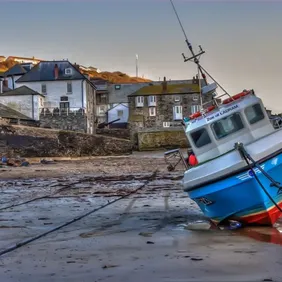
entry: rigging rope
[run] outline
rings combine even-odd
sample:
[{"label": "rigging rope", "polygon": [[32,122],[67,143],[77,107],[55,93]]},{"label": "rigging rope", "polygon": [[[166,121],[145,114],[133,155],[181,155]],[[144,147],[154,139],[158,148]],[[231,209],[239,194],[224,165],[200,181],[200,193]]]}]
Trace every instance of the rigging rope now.
[{"label": "rigging rope", "polygon": [[[265,193],[276,207],[282,214],[282,210],[280,207],[275,201],[273,198],[268,192],[259,179],[255,172],[253,168],[253,166],[257,168],[269,179],[271,183],[270,186],[274,186],[278,188],[279,189],[278,191],[279,193],[282,189],[282,187],[279,182],[275,181],[261,166],[257,164],[257,163],[246,151],[243,144],[239,142],[237,143],[235,143],[235,150],[236,148],[244,159],[248,166],[252,172],[256,180]],[[249,160],[251,161],[253,165],[252,166]]]}]

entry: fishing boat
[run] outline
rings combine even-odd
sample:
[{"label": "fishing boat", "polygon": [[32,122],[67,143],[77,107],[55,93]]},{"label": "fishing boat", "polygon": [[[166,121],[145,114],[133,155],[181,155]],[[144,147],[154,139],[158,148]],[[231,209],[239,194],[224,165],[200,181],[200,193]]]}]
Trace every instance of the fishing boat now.
[{"label": "fishing boat", "polygon": [[[199,78],[200,111],[184,118],[182,123],[189,143],[198,161],[197,166],[187,167],[183,177],[183,188],[190,198],[195,201],[205,215],[216,225],[233,220],[237,221],[244,225],[273,225],[282,213],[282,131],[280,126],[275,127],[264,106],[262,99],[258,97],[253,89],[243,91],[239,93],[230,94],[206,71],[200,63],[200,57],[206,52],[200,47],[199,53],[195,54],[193,48],[186,35],[172,0],[170,0],[183,32],[185,36],[185,40],[192,55],[189,59],[182,54],[185,61],[191,61],[196,64]],[[208,77],[212,82],[208,84]],[[219,88],[223,92],[219,95]]]}]

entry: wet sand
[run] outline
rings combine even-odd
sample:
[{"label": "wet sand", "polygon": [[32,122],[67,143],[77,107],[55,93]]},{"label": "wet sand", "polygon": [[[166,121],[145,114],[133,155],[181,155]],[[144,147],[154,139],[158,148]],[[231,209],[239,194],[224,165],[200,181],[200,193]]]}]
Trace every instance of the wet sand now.
[{"label": "wet sand", "polygon": [[[0,179],[18,179],[23,178],[27,179],[36,177],[38,178],[61,177],[69,177],[74,175],[97,174],[105,175],[108,174],[137,173],[157,170],[161,172],[167,172],[167,166],[164,160],[164,151],[160,151],[156,152],[135,152],[131,155],[106,157],[74,158],[44,158],[47,160],[55,161],[55,164],[40,164],[40,158],[33,158],[27,159],[32,165],[28,167],[10,167],[0,168]],[[183,167],[179,165],[176,170],[182,171]]]},{"label": "wet sand", "polygon": [[[181,191],[181,170],[168,173],[160,153],[148,153],[118,158],[97,158],[90,160],[58,162],[54,165],[36,165],[26,168],[12,168],[7,172],[1,174],[0,191],[0,236],[0,251],[21,241],[51,229],[71,219],[114,200],[143,185],[154,170],[159,169],[156,178],[141,190],[78,221],[16,250],[0,257],[0,282],[26,281],[31,282],[64,282],[84,282],[105,281],[110,282],[133,281],[262,281],[282,281],[282,267],[281,236],[277,229],[264,228],[248,229],[232,231],[228,230],[186,230],[187,224],[199,220],[206,222],[197,206]],[[35,198],[45,197],[10,209],[3,208]],[[38,167],[45,171],[38,172]]]}]

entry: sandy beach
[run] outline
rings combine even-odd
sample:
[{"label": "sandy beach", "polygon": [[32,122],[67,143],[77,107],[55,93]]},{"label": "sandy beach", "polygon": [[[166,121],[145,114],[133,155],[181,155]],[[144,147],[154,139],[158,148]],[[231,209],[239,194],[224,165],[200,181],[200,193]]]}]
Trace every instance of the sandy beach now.
[{"label": "sandy beach", "polygon": [[[152,152],[120,157],[110,157],[79,160],[59,160],[54,164],[42,165],[36,160],[29,160],[33,163],[30,167],[14,168],[1,168],[0,197],[0,252],[18,243],[43,233],[90,211],[98,209],[86,217],[19,248],[0,256],[0,282],[26,281],[31,282],[77,282],[87,282],[104,281],[110,282],[133,281],[258,281],[282,281],[281,263],[281,250],[282,238],[277,228],[263,228],[232,230],[214,230],[209,228],[209,224],[193,201],[182,191],[181,183],[182,169],[168,173],[161,152]],[[126,198],[120,198],[140,187],[142,188]],[[156,170],[155,179],[149,179]]]}]

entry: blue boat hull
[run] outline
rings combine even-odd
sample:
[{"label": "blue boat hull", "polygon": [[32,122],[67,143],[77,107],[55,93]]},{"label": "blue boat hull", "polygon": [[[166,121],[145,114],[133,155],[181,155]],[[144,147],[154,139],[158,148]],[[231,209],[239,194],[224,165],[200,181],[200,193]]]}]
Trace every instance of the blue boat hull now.
[{"label": "blue boat hull", "polygon": [[[228,219],[236,220],[248,225],[252,224],[267,225],[272,225],[277,221],[281,214],[278,208],[270,199],[258,183],[250,169],[246,169],[245,171],[231,176],[219,181],[197,188],[188,192],[190,198],[196,202],[204,214],[216,224],[218,224]],[[260,164],[260,165],[275,181],[282,183],[282,153],[277,155]],[[276,187],[270,186],[271,182],[256,168],[254,170],[256,175],[270,195],[279,206],[282,207],[282,192]]]}]

